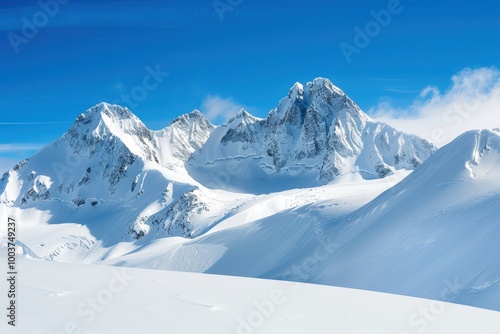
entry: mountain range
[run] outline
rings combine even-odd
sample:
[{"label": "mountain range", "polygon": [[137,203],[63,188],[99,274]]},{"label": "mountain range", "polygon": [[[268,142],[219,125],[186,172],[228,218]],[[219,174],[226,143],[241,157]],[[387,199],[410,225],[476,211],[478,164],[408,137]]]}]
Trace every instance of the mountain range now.
[{"label": "mountain range", "polygon": [[223,125],[215,126],[197,110],[179,117],[163,130],[151,131],[128,109],[102,102],[78,116],[67,132],[30,158],[19,163],[0,178],[0,212],[2,216],[15,216],[20,223],[19,252],[29,257],[62,262],[91,263],[288,280],[358,288],[435,299],[500,310],[499,224],[500,148],[500,130],[479,130],[466,133],[439,150],[430,142],[371,119],[346,94],[327,79],[318,78],[304,85],[296,83],[265,119],[259,119],[242,110]]}]

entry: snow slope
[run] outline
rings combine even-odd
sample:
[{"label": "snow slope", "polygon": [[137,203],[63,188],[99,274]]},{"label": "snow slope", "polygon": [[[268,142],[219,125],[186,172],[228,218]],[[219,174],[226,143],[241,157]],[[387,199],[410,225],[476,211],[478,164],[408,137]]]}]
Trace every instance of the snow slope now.
[{"label": "snow slope", "polygon": [[122,265],[154,269],[201,272],[217,274],[256,277],[275,277],[278,268],[290,268],[308,255],[308,251],[318,246],[318,240],[325,237],[324,231],[325,223],[333,219],[342,219],[372,200],[382,192],[398,183],[403,176],[398,174],[381,179],[367,181],[362,179],[354,180],[350,178],[323,187],[293,190],[259,196],[251,201],[247,201],[222,220],[204,235],[194,239],[174,243],[169,239],[158,240],[139,249],[116,258],[106,260],[105,264]]},{"label": "snow slope", "polygon": [[[117,259],[112,259],[110,263],[160,269],[204,272],[218,274],[270,278],[317,283],[410,295],[500,310],[500,253],[498,241],[500,229],[497,218],[500,214],[500,136],[499,132],[484,130],[467,133],[441,149],[414,172],[396,185],[374,199],[383,187],[383,180],[340,183],[310,190],[319,197],[309,203],[291,208],[270,209],[268,214],[258,216],[270,206],[286,202],[286,192],[270,196],[252,206],[244,207],[208,233],[185,243],[169,244],[161,241]],[[290,196],[297,199],[306,194],[303,190]],[[338,195],[322,198],[321,192]]]},{"label": "snow slope", "polygon": [[401,182],[352,215],[344,225],[332,227],[329,232],[334,241],[342,245],[338,250],[321,268],[321,273],[311,277],[311,281],[322,283],[391,292],[437,299],[442,299],[443,286],[448,282],[455,282],[454,300],[459,303],[500,310],[500,247],[498,241],[500,234],[500,205],[500,132],[484,130],[467,132],[437,152],[418,169]]},{"label": "snow slope", "polygon": [[[5,319],[0,323],[1,332],[6,334],[23,333],[41,334],[58,333],[147,333],[205,334],[294,333],[330,333],[354,334],[363,333],[378,334],[387,333],[404,334],[421,332],[441,334],[480,333],[487,334],[500,332],[500,315],[496,312],[421,299],[350,289],[286,282],[184,273],[142,270],[125,268],[57,263],[21,259],[20,267],[17,328],[7,326]],[[0,290],[5,291],[5,282],[1,279]],[[7,261],[4,257],[0,257],[1,262]]]}]

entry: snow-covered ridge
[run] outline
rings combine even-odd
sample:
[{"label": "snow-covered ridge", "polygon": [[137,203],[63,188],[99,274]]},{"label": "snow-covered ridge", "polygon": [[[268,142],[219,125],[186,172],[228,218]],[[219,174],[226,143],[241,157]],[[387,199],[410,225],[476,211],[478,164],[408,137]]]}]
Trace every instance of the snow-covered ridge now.
[{"label": "snow-covered ridge", "polygon": [[[399,132],[385,124],[375,123],[357,107],[355,103],[327,79],[319,78],[303,86],[297,82],[275,110],[271,111],[266,119],[259,119],[242,110],[225,125],[215,127],[197,110],[177,118],[163,130],[151,131],[128,109],[105,103],[98,104],[77,117],[76,121],[64,135],[46,147],[22,166],[5,174],[0,182],[0,202],[12,206],[26,204],[30,201],[45,201],[54,199],[79,206],[87,202],[96,203],[111,197],[122,200],[128,189],[132,189],[145,170],[163,170],[159,173],[165,176],[165,169],[172,171],[165,179],[183,182],[197,187],[201,184],[212,187],[213,177],[221,167],[233,163],[244,166],[236,177],[242,182],[250,184],[256,180],[278,177],[291,177],[311,185],[326,183],[343,174],[358,173],[364,178],[383,178],[398,169],[413,169],[432,154],[434,146],[422,139]],[[230,178],[223,186],[228,189],[233,188]],[[107,195],[101,192],[107,187]]]},{"label": "snow-covered ridge", "polygon": [[0,181],[0,203],[13,209],[47,209],[59,212],[51,221],[68,220],[86,225],[87,211],[98,212],[105,217],[113,207],[120,206],[126,209],[119,216],[123,223],[118,234],[146,240],[171,235],[193,237],[203,233],[237,206],[239,195],[228,201],[223,191],[215,195],[206,188],[263,194],[278,190],[318,186],[345,174],[357,174],[366,179],[387,177],[399,169],[412,170],[434,151],[434,147],[422,139],[399,132],[384,124],[375,123],[357,107],[355,103],[327,79],[318,78],[304,86],[296,82],[289,93],[265,119],[256,118],[242,109],[224,125],[215,127],[197,110],[179,117],[163,130],[152,131],[128,109],[106,103],[101,103],[80,114],[65,134],[31,157],[3,175]]},{"label": "snow-covered ridge", "polygon": [[188,170],[199,182],[206,182],[204,176],[221,168],[220,163],[226,163],[228,158],[244,158],[245,170],[254,170],[238,177],[251,179],[257,170],[261,177],[272,178],[276,176],[297,178],[304,177],[323,183],[327,183],[342,175],[358,172],[364,179],[383,178],[399,169],[412,170],[428,158],[436,149],[432,144],[421,138],[400,132],[386,124],[374,122],[341,90],[333,85],[328,79],[318,78],[304,85],[296,82],[289,92],[269,114],[266,119],[257,119],[243,110],[226,124],[215,129],[201,149],[192,155]]},{"label": "snow-covered ridge", "polygon": [[500,311],[500,247],[498,242],[500,207],[500,131],[478,130],[465,133],[438,151],[399,183],[386,184],[395,176],[380,180],[335,183],[314,189],[289,191],[259,197],[253,202],[247,202],[208,233],[189,242],[172,245],[162,241],[150,246],[146,254],[134,253],[109,262],[125,261],[132,266],[169,270],[198,271],[215,274],[266,278],[307,282],[408,295],[475,306]]},{"label": "snow-covered ridge", "polygon": [[[193,226],[189,218],[195,219],[189,212],[195,208],[186,208],[175,203],[182,201],[200,185],[189,176],[183,167],[192,152],[200,148],[214,127],[198,110],[173,120],[171,125],[160,131],[150,131],[129,109],[101,102],[77,117],[74,123],[64,135],[47,146],[31,158],[20,163],[0,178],[0,210],[23,213],[45,210],[51,215],[37,214],[30,217],[39,223],[75,222],[90,227],[95,223],[111,229],[117,221],[119,226],[112,243],[125,239],[144,237],[153,226],[150,219],[167,212],[174,216],[177,209],[182,207],[187,216],[183,229],[177,229],[165,223],[158,223],[166,232],[159,231],[154,234],[188,236],[201,226]],[[65,248],[68,243],[64,241],[45,253],[44,259],[64,255],[54,249]],[[88,236],[94,243],[99,235]],[[199,202],[197,198],[191,202]],[[176,222],[172,222],[176,226],[180,225]]]},{"label": "snow-covered ridge", "polygon": [[159,131],[151,131],[129,110],[116,105],[112,105],[105,103],[100,103],[79,116],[73,125],[65,135],[77,149],[86,146],[92,146],[95,142],[115,137],[119,139],[132,153],[145,159],[165,166],[180,165],[189,158],[191,153],[201,147],[208,137],[214,126],[197,110],[179,117],[174,120],[171,125]]}]

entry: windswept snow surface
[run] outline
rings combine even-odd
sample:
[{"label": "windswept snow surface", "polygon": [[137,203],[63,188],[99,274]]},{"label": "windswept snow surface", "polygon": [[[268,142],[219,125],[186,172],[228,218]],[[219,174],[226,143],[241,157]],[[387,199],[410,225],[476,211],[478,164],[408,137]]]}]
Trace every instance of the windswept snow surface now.
[{"label": "windswept snow surface", "polygon": [[[69,264],[19,259],[18,310],[16,328],[6,325],[5,319],[0,323],[1,333],[16,334],[90,333],[94,334],[127,333],[226,334],[275,333],[298,334],[310,333],[319,334],[343,333],[397,334],[420,333],[450,334],[471,333],[491,334],[500,332],[500,316],[497,312],[422,299],[350,289],[297,283],[188,273],[171,272],[102,266]],[[0,290],[5,291],[5,281],[1,279]],[[5,257],[0,257],[1,263],[6,261]]]},{"label": "windswept snow surface", "polygon": [[[150,268],[190,271],[301,281],[381,291],[449,301],[492,309],[500,311],[500,250],[498,245],[500,208],[500,137],[499,132],[484,130],[468,132],[440,150],[418,169],[396,185],[374,199],[366,198],[364,202],[369,204],[356,206],[375,184],[364,181],[334,184],[313,190],[320,198],[307,204],[262,217],[255,216],[260,207],[264,211],[276,201],[282,203],[286,202],[286,193],[270,195],[247,212],[244,207],[205,235],[188,242],[170,245],[165,242],[151,245],[142,252],[133,253],[110,262]],[[337,195],[321,201],[321,191]],[[303,190],[290,197],[298,199],[307,192]],[[245,217],[250,217],[250,223],[238,225]]]},{"label": "windswept snow surface", "polygon": [[398,184],[350,216],[346,223],[331,227],[328,233],[341,246],[321,267],[317,274],[310,280],[319,283],[353,287],[439,299],[443,299],[443,290],[448,282],[454,282],[454,301],[459,303],[500,310],[500,223],[500,142],[500,134],[496,131],[483,130],[467,132],[437,152],[418,169]]}]

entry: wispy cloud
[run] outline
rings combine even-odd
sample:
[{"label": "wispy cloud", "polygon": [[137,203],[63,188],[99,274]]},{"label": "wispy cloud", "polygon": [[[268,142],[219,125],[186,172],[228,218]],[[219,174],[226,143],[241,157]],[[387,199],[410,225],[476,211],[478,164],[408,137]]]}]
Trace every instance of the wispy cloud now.
[{"label": "wispy cloud", "polygon": [[0,144],[0,153],[15,153],[31,151],[36,151],[42,148],[45,145],[38,144],[34,144],[14,143],[8,143],[6,144]]},{"label": "wispy cloud", "polygon": [[208,119],[213,122],[218,123],[223,123],[232,117],[236,115],[239,110],[243,109],[247,110],[250,109],[241,104],[236,102],[231,97],[223,98],[217,95],[207,95],[203,100],[200,108],[205,114]]},{"label": "wispy cloud", "polygon": [[439,147],[451,141],[459,135],[468,130],[500,127],[500,71],[495,68],[482,68],[474,69],[466,68],[455,75],[451,78],[452,84],[442,93],[437,87],[431,86],[425,87],[415,99],[411,105],[405,108],[393,106],[390,101],[382,101],[375,107],[370,109],[369,113],[376,119],[391,124],[397,128],[407,132],[414,133],[431,141]]},{"label": "wispy cloud", "polygon": [[40,125],[57,124],[71,124],[71,122],[0,122],[0,125]]},{"label": "wispy cloud", "polygon": [[394,88],[388,88],[384,90],[392,93],[407,94],[415,94],[419,92],[410,90],[405,90]]},{"label": "wispy cloud", "polygon": [[365,79],[371,81],[388,82],[401,82],[406,81],[409,79],[400,78],[382,77],[365,77]]}]

